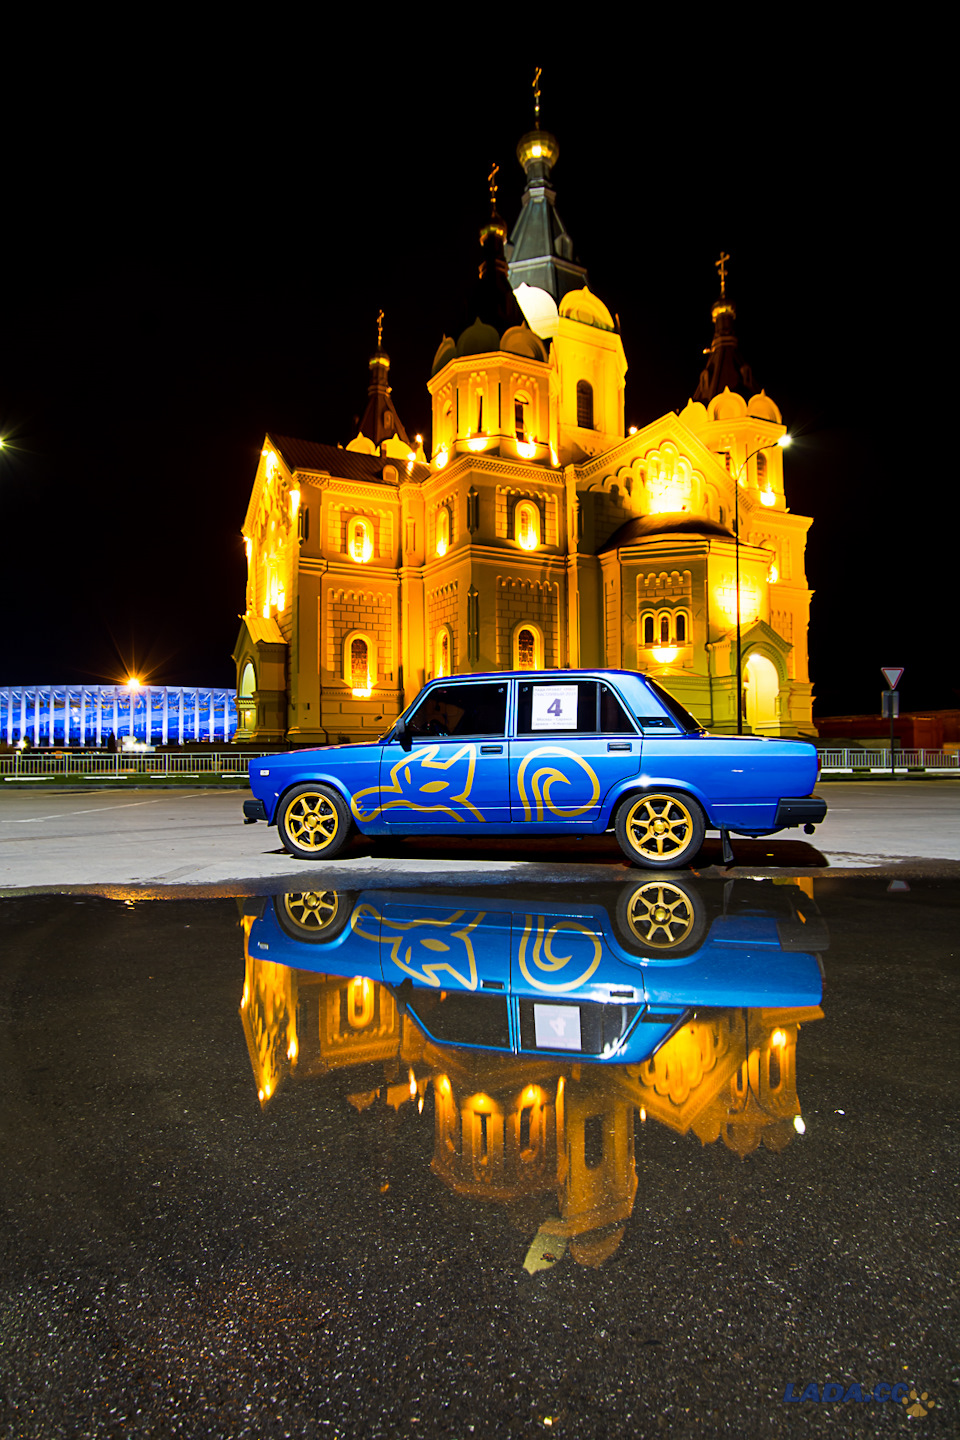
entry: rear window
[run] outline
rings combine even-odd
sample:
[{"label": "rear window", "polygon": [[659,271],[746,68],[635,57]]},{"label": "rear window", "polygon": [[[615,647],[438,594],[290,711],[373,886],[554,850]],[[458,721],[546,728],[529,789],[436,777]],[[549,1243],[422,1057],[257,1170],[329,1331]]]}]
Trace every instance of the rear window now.
[{"label": "rear window", "polygon": [[702,732],[704,727],[690,712],[651,677],[637,674],[620,674],[617,678],[625,698],[629,701],[634,715],[644,731],[651,733],[675,733],[694,734]]}]

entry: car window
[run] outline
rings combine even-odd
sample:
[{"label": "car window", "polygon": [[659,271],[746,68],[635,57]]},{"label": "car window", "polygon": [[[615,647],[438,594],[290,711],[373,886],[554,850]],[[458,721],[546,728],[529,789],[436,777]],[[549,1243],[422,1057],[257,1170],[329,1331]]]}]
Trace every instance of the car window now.
[{"label": "car window", "polygon": [[600,730],[602,734],[635,734],[635,727],[629,719],[616,693],[605,683],[600,684]]},{"label": "car window", "polygon": [[507,684],[480,683],[476,684],[452,684],[431,689],[405,722],[407,732],[416,737],[504,736],[505,732],[507,692]]},{"label": "car window", "polygon": [[703,727],[688,711],[655,681],[648,676],[625,672],[618,675],[618,683],[626,701],[644,731],[672,733],[700,733]]},{"label": "car window", "polygon": [[597,681],[554,681],[545,682],[523,682],[518,688],[517,735],[523,736],[595,734],[597,730]]}]

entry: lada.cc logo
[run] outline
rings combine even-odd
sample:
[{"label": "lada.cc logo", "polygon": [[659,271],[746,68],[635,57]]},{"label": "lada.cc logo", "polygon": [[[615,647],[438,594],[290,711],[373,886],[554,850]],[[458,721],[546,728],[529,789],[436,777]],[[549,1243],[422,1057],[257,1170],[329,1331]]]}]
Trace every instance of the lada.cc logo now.
[{"label": "lada.cc logo", "polygon": [[[517,778],[518,790],[526,821],[536,818],[540,822],[545,818],[545,811],[562,818],[571,818],[585,813],[598,802],[600,795],[600,783],[592,767],[574,751],[558,746],[545,745],[529,751],[519,767]],[[552,788],[556,784],[568,785],[572,783],[568,773],[554,765],[543,765],[529,777],[528,772],[535,762],[546,758],[561,759],[578,767],[585,773],[592,785],[591,797],[580,805],[563,808],[553,799]],[[526,788],[529,783],[530,796]]]}]

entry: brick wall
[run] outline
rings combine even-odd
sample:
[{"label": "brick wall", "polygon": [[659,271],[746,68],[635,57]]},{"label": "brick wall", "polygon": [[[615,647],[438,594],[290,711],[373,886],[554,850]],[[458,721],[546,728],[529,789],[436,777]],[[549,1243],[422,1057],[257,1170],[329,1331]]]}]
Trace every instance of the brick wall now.
[{"label": "brick wall", "polygon": [[462,654],[458,629],[458,582],[454,580],[448,584],[428,592],[426,598],[427,636],[427,669],[432,675],[434,668],[435,638],[442,625],[449,625],[452,639],[451,673],[457,674]]},{"label": "brick wall", "polygon": [[376,645],[378,681],[393,678],[394,664],[392,639],[394,602],[391,595],[379,592],[358,590],[332,590],[327,596],[327,623],[324,627],[323,602],[321,601],[319,634],[325,636],[326,650],[325,667],[341,676],[343,668],[343,642],[348,634],[357,630],[369,635]]},{"label": "brick wall", "polygon": [[537,624],[543,633],[544,643],[543,664],[548,667],[559,665],[559,587],[558,583],[529,581],[499,577],[497,592],[497,664],[506,670],[513,667],[512,639],[515,627],[522,621],[531,621]]}]

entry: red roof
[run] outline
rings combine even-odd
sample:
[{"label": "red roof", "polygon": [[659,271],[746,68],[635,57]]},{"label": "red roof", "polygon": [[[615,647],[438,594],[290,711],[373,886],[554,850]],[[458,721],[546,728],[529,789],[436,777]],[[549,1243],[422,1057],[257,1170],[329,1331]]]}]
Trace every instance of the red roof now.
[{"label": "red roof", "polygon": [[341,479],[383,482],[383,471],[390,464],[396,469],[401,480],[409,478],[421,481],[430,474],[429,465],[415,462],[408,476],[406,462],[388,456],[372,455],[297,438],[271,434],[271,440],[291,470],[319,471]]}]

